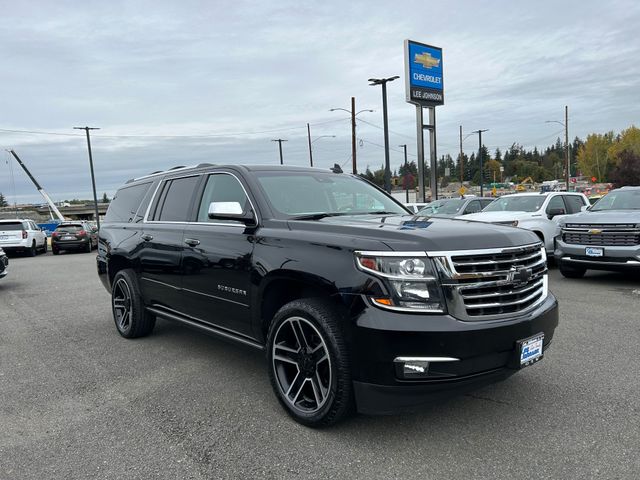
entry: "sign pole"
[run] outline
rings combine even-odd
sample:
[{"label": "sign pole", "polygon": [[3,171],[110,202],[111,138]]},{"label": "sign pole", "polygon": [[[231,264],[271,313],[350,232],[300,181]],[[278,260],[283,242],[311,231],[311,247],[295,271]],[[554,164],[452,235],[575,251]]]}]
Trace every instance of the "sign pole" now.
[{"label": "sign pole", "polygon": [[417,136],[417,149],[418,171],[418,175],[419,201],[423,203],[426,202],[424,179],[424,134],[423,129],[423,107],[420,105],[416,105],[416,114]]},{"label": "sign pole", "polygon": [[435,107],[429,107],[429,123],[430,151],[430,170],[431,197],[432,201],[436,201],[438,197],[437,172],[437,162],[436,139],[436,120]]}]

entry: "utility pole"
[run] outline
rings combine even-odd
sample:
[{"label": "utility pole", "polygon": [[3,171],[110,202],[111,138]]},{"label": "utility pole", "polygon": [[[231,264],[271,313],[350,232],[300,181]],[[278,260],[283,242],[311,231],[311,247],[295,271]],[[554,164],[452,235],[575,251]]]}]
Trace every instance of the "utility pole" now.
[{"label": "utility pole", "polygon": [[568,132],[568,106],[565,106],[565,120],[564,124],[565,128],[565,146],[566,168],[566,191],[569,192],[570,178],[570,160],[569,155]]},{"label": "utility pole", "polygon": [[94,202],[94,211],[97,227],[99,231],[100,228],[100,223],[98,207],[95,179],[90,138],[89,130],[97,130],[100,128],[94,127],[90,127],[87,126],[83,127],[72,127],[75,129],[81,130],[85,130],[88,150],[90,169],[92,183]]},{"label": "utility pole", "polygon": [[488,131],[488,129],[480,129],[473,132],[471,133],[478,133],[479,137],[479,155],[480,177],[480,196],[483,197],[483,188],[484,180],[483,167],[482,144],[482,133]]},{"label": "utility pole", "polygon": [[340,110],[349,113],[351,116],[351,126],[352,148],[352,174],[357,175],[356,147],[356,116],[363,112],[373,112],[374,110],[367,109],[356,112],[355,109],[355,97],[351,97],[351,111],[343,108],[333,108],[328,111],[332,111],[331,112]]},{"label": "utility pole", "polygon": [[369,78],[370,86],[382,85],[383,117],[384,142],[385,152],[385,165],[384,186],[387,193],[391,193],[391,173],[390,169],[389,146],[388,120],[387,105],[387,95],[386,84],[399,78],[399,76],[392,76],[394,77],[382,78]]},{"label": "utility pole", "polygon": [[310,126],[308,122],[307,124],[308,138],[309,156],[310,162],[310,166],[313,167],[312,149],[311,145],[311,141]]},{"label": "utility pole", "polygon": [[279,146],[279,151],[280,165],[283,165],[283,161],[282,142],[283,142],[289,141],[285,139],[273,139],[272,142],[278,142]]},{"label": "utility pole", "polygon": [[351,97],[351,117],[352,139],[352,171],[353,175],[357,175],[356,147],[356,120],[355,101],[355,97]]},{"label": "utility pole", "polygon": [[460,139],[459,137],[460,149],[459,163],[460,177],[461,187],[463,186],[464,176],[464,170],[463,153],[463,149],[462,145],[463,139],[462,134],[463,136],[463,129],[461,124],[459,127],[459,131]]},{"label": "utility pole", "polygon": [[406,199],[406,203],[409,203],[409,185],[407,176],[408,174],[408,169],[407,150],[407,146],[408,145],[404,144],[398,147],[402,147],[404,151],[404,156],[405,174],[404,178],[405,186]]}]

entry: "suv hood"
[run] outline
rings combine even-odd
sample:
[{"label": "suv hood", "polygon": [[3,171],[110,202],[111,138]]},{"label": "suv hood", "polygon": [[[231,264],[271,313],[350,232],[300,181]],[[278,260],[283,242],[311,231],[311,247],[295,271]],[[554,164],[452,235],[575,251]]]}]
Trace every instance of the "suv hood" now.
[{"label": "suv hood", "polygon": [[516,220],[526,219],[534,217],[542,217],[543,214],[536,212],[512,211],[497,211],[495,212],[481,212],[473,214],[465,215],[464,218],[469,220],[483,222],[511,221]]},{"label": "suv hood", "polygon": [[343,244],[360,249],[359,243],[370,245],[371,240],[381,242],[391,249],[398,251],[440,251],[514,247],[540,242],[536,235],[526,230],[503,226],[456,219],[433,218],[393,215],[359,215],[330,217],[319,220],[292,220],[288,222],[293,233],[312,232],[338,236]]},{"label": "suv hood", "polygon": [[615,224],[621,223],[630,224],[640,224],[640,210],[609,210],[605,211],[587,211],[564,217],[561,224],[572,223]]}]

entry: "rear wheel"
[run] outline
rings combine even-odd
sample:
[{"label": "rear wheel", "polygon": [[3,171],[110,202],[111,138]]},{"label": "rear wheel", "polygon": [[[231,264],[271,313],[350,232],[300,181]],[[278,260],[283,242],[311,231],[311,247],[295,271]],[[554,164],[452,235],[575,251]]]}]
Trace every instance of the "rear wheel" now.
[{"label": "rear wheel", "polygon": [[92,249],[92,245],[90,239],[86,246],[84,250],[88,253],[91,253]]},{"label": "rear wheel", "polygon": [[37,249],[36,244],[34,239],[31,246],[27,251],[28,256],[35,257],[37,254]]},{"label": "rear wheel", "polygon": [[115,276],[112,285],[112,309],[114,320],[118,331],[124,338],[133,338],[145,336],[151,333],[155,325],[155,317],[146,310],[142,301],[141,293],[133,270],[127,269],[119,271]]},{"label": "rear wheel", "polygon": [[562,263],[559,263],[559,270],[562,275],[567,278],[582,278],[585,274],[587,269],[581,268],[577,268],[564,266]]},{"label": "rear wheel", "polygon": [[46,255],[48,248],[48,240],[46,237],[43,244],[43,248],[42,250]]},{"label": "rear wheel", "polygon": [[287,412],[298,422],[311,427],[327,426],[339,421],[351,413],[354,405],[349,355],[339,324],[341,317],[334,305],[326,299],[302,299],[293,301],[282,307],[275,316],[269,330],[267,344],[267,356],[271,383],[278,399]]},{"label": "rear wheel", "polygon": [[52,251],[53,255],[59,255],[60,251],[58,247],[52,246]]}]

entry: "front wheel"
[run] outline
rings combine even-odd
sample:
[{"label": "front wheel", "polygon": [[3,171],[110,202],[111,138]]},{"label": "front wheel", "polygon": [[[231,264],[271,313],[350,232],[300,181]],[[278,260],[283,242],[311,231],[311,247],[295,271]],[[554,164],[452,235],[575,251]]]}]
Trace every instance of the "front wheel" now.
[{"label": "front wheel", "polygon": [[336,307],[329,300],[319,299],[302,299],[290,302],[279,310],[270,325],[267,342],[267,356],[271,383],[278,399],[287,412],[299,423],[312,427],[326,426],[337,422],[349,415],[353,409],[354,402],[348,350],[339,324],[341,317]]},{"label": "front wheel", "polygon": [[559,264],[559,270],[562,275],[566,278],[572,278],[574,279],[581,278],[586,274],[586,269],[582,268],[567,267],[560,263]]},{"label": "front wheel", "polygon": [[112,309],[114,320],[118,331],[124,338],[133,338],[145,336],[151,333],[155,325],[155,317],[145,309],[134,271],[129,269],[125,269],[118,272],[115,276],[112,285]]}]

